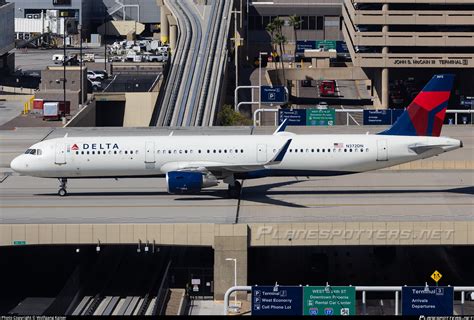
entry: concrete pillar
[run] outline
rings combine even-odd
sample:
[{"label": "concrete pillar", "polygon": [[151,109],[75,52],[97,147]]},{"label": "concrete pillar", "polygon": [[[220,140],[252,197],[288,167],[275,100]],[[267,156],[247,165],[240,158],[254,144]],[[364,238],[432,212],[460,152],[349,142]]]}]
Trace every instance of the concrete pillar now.
[{"label": "concrete pillar", "polygon": [[177,25],[171,25],[170,28],[170,39],[169,44],[170,42],[170,48],[173,53],[176,47],[177,39]]},{"label": "concrete pillar", "polygon": [[382,109],[387,109],[389,106],[389,69],[387,68],[383,68],[382,71],[381,80],[382,94],[381,105]]},{"label": "concrete pillar", "polygon": [[[234,285],[234,262],[225,260],[228,258],[237,259],[237,285],[247,285],[248,255],[248,235],[249,231],[247,225],[216,225],[215,229],[214,246],[214,296],[215,300],[223,300],[225,292]],[[239,293],[238,300],[246,300],[247,294],[245,293]]]},{"label": "concrete pillar", "polygon": [[167,16],[169,12],[170,11],[163,6],[162,5],[160,14],[161,20],[161,28],[160,26],[161,32],[161,41],[164,45],[165,44],[169,43],[169,34],[170,30],[169,29],[169,22]]}]

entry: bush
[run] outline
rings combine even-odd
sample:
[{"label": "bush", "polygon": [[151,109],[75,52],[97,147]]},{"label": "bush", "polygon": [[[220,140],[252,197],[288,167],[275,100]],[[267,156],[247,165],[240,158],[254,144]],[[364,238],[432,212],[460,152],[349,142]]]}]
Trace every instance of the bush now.
[{"label": "bush", "polygon": [[229,105],[224,105],[218,114],[218,124],[222,126],[245,126],[252,125],[252,120],[248,119],[239,113],[234,111],[233,107]]}]

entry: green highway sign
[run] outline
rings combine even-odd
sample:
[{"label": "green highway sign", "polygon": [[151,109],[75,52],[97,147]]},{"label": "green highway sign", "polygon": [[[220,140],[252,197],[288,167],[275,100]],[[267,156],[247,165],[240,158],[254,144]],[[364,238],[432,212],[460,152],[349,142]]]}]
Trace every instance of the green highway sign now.
[{"label": "green highway sign", "polygon": [[327,50],[336,50],[337,45],[335,40],[319,40],[321,41],[316,41],[316,48],[319,48],[324,47],[326,51]]},{"label": "green highway sign", "polygon": [[14,242],[13,240],[13,245],[26,245],[26,241],[23,240],[19,241],[20,240],[15,240]]},{"label": "green highway sign", "polygon": [[341,286],[309,286],[307,287],[303,287],[303,315],[319,315],[323,316],[328,315],[356,315],[356,292],[355,287]]},{"label": "green highway sign", "polygon": [[335,120],[336,114],[335,109],[307,109],[306,115],[307,119],[306,120],[306,124],[312,126],[332,126],[335,124]]}]

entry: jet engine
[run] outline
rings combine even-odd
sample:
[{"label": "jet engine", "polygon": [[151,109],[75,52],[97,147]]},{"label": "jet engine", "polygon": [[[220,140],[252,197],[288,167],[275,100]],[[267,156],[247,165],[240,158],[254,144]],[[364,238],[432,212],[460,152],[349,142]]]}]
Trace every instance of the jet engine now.
[{"label": "jet engine", "polygon": [[168,193],[173,194],[183,194],[196,193],[201,191],[201,189],[216,186],[218,185],[218,181],[216,177],[210,173],[206,173],[195,171],[171,171],[166,174],[166,178],[168,187]]}]

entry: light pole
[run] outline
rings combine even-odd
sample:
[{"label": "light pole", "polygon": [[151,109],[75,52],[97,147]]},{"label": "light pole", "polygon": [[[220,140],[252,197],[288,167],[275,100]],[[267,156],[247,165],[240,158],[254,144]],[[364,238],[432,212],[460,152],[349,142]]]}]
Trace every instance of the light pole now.
[{"label": "light pole", "polygon": [[79,31],[80,50],[79,58],[80,56],[80,105],[82,108],[83,100],[83,61],[82,42],[82,26],[80,23],[78,27]]},{"label": "light pole", "polygon": [[63,39],[63,100],[64,106],[63,104],[64,112],[66,109],[66,66],[67,62],[66,51],[66,34],[67,24],[67,20],[68,19],[64,18],[64,22]]},{"label": "light pole", "polygon": [[[226,258],[226,261],[233,261],[234,263],[234,286],[237,286],[237,259],[235,258]],[[235,307],[237,307],[237,292],[235,292]]]},{"label": "light pole", "polygon": [[235,58],[234,57],[235,63],[235,75],[236,89],[239,85],[238,82],[238,71],[239,73],[238,66],[238,52],[240,44],[240,34],[237,38],[238,33],[237,26],[237,14],[240,14],[242,17],[242,11],[231,11],[234,15],[234,36],[233,41],[234,39]]},{"label": "light pole", "polygon": [[267,52],[259,52],[259,105],[258,105],[260,110],[261,106],[261,94],[262,78],[261,74],[262,64],[262,55],[265,56],[269,55],[268,54]]}]

